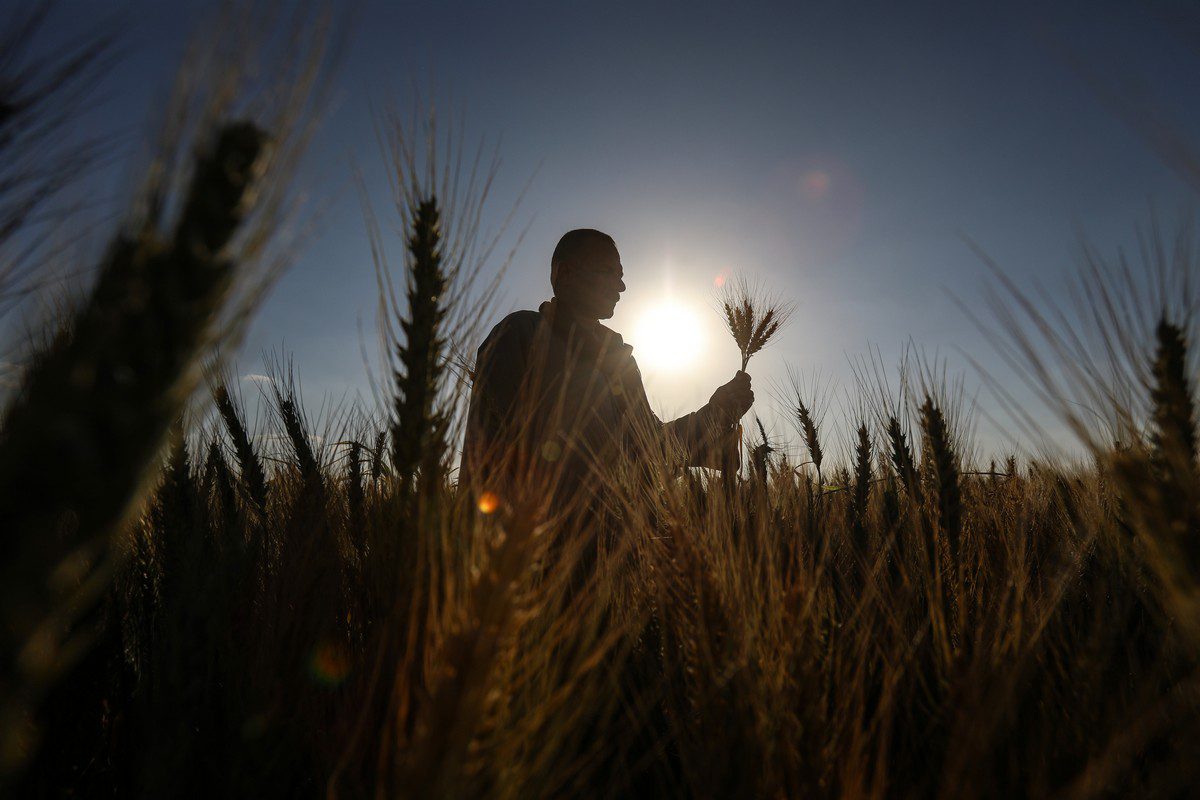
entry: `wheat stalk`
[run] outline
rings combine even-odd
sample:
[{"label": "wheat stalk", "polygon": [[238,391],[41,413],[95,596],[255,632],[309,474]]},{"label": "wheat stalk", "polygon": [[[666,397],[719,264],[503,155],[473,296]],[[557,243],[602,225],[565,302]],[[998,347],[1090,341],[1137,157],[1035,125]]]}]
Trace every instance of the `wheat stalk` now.
[{"label": "wheat stalk", "polygon": [[919,410],[923,441],[923,470],[928,475],[935,504],[936,525],[931,543],[931,565],[937,563],[941,569],[946,595],[944,599],[951,652],[956,652],[960,644],[960,627],[962,620],[959,609],[962,585],[962,493],[960,485],[959,464],[951,432],[941,408],[932,396],[928,395]]},{"label": "wheat stalk", "polygon": [[216,505],[215,517],[228,531],[235,530],[238,511],[236,485],[218,437],[214,436],[209,446],[204,472],[205,498]]},{"label": "wheat stalk", "polygon": [[906,435],[898,419],[894,416],[889,416],[887,428],[887,434],[892,448],[891,457],[894,468],[902,486],[911,494],[916,494],[920,491],[916,479],[916,469],[914,459],[908,444]]},{"label": "wheat stalk", "polygon": [[361,554],[362,548],[359,538],[363,534],[365,526],[364,519],[364,505],[365,499],[363,487],[363,446],[358,440],[352,440],[349,445],[349,451],[347,457],[346,486],[346,492],[348,511],[348,523],[350,527],[350,540],[355,543],[356,554]]},{"label": "wheat stalk", "polygon": [[374,446],[371,451],[370,480],[373,487],[377,485],[383,474],[385,466],[384,461],[386,446],[387,431],[381,431],[377,433]]},{"label": "wheat stalk", "polygon": [[306,482],[312,482],[318,486],[322,481],[322,474],[318,460],[294,395],[290,391],[286,395],[276,387],[275,400],[281,423],[288,440],[291,445],[301,477]]},{"label": "wheat stalk", "polygon": [[782,302],[776,298],[762,292],[743,278],[729,283],[720,298],[720,308],[742,357],[740,370],[744,371],[750,358],[765,346],[787,322],[794,310],[794,305]]},{"label": "wheat stalk", "polygon": [[857,443],[855,450],[853,494],[851,501],[851,521],[856,544],[861,553],[865,555],[868,542],[867,517],[868,505],[872,480],[871,462],[872,458],[872,444],[867,426],[864,422],[857,430]]},{"label": "wheat stalk", "polygon": [[452,267],[445,262],[442,245],[441,212],[436,197],[414,195],[408,208],[408,238],[407,311],[398,321],[405,338],[396,344],[395,395],[393,404],[392,443],[393,463],[406,491],[416,486],[415,474],[420,470],[424,490],[434,486],[440,477],[447,447],[446,432],[449,422],[435,407],[435,400],[444,383],[446,342],[445,325],[450,306],[447,289],[452,279]]},{"label": "wheat stalk", "polygon": [[[145,489],[151,465],[170,424],[183,407],[194,380],[194,363],[209,341],[216,319],[232,289],[238,263],[226,259],[226,246],[244,218],[246,204],[258,180],[267,136],[251,123],[240,122],[219,129],[210,148],[200,156],[172,238],[146,228],[135,236],[118,238],[102,268],[91,296],[27,379],[22,392],[0,421],[0,513],[12,539],[0,569],[4,630],[0,637],[7,652],[16,652],[37,630],[46,657],[22,665],[7,663],[0,681],[29,690],[17,703],[31,703],[69,663],[71,622],[84,616],[107,583],[106,569],[98,568],[68,590],[53,590],[45,579],[30,581],[27,576],[45,576],[69,552],[87,553],[91,564],[99,560],[109,539],[131,517]],[[65,512],[73,512],[78,523],[67,538],[56,533]]]},{"label": "wheat stalk", "polygon": [[261,462],[253,447],[249,434],[240,414],[238,406],[230,395],[226,386],[221,384],[213,392],[215,404],[227,430],[240,471],[240,477],[251,502],[260,518],[266,513],[267,489],[266,475]]},{"label": "wheat stalk", "polygon": [[805,444],[809,453],[810,460],[820,476],[823,453],[819,438],[819,433],[817,425],[810,411],[803,401],[798,399],[796,412],[804,437]]},{"label": "wheat stalk", "polygon": [[956,560],[959,555],[962,515],[962,501],[959,480],[958,458],[945,416],[936,401],[928,395],[920,408],[921,424],[924,442],[923,458],[928,462],[928,472],[937,503],[937,520],[939,529],[949,545],[951,557]]},{"label": "wheat stalk", "polygon": [[1160,470],[1165,473],[1175,470],[1188,475],[1194,470],[1197,455],[1197,439],[1192,387],[1187,368],[1187,350],[1186,335],[1181,327],[1161,318],[1156,330],[1157,349],[1151,367],[1153,382],[1151,389],[1151,442],[1154,456]]}]

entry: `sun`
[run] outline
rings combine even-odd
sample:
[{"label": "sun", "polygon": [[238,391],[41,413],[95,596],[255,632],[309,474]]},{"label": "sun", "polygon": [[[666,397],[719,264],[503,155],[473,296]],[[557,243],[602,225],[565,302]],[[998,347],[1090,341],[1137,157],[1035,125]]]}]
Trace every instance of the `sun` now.
[{"label": "sun", "polygon": [[672,300],[650,307],[642,314],[635,327],[632,341],[635,357],[643,367],[657,371],[678,371],[693,365],[701,350],[702,330],[698,317],[687,307]]}]

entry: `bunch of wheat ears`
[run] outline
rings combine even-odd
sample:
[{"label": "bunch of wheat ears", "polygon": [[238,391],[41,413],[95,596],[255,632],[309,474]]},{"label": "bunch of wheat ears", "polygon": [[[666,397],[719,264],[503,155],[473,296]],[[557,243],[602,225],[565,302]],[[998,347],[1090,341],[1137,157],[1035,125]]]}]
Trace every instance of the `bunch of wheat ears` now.
[{"label": "bunch of wheat ears", "polygon": [[794,310],[794,304],[782,301],[744,278],[739,278],[727,283],[719,299],[720,308],[730,332],[741,353],[741,371],[745,370],[751,357],[760,351],[786,325]]}]

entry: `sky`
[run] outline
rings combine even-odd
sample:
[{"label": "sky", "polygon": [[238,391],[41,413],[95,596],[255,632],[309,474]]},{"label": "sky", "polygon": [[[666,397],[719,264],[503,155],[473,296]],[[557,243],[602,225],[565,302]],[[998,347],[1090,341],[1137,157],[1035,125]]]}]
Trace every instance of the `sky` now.
[{"label": "sky", "polygon": [[[262,307],[236,360],[240,375],[262,373],[264,352],[293,358],[310,408],[371,394],[363,352],[375,363],[377,289],[354,172],[360,172],[394,264],[401,262],[374,111],[391,103],[410,108],[416,90],[439,107],[461,112],[465,143],[496,145],[502,161],[484,215],[484,230],[501,232],[501,245],[484,275],[491,276],[516,246],[485,329],[505,314],[549,299],[549,257],[560,234],[574,227],[595,227],[614,235],[625,267],[627,290],[610,325],[634,343],[636,356],[654,349],[638,336],[665,307],[682,308],[696,321],[687,336],[696,359],[684,366],[647,358],[641,364],[651,402],[665,417],[695,409],[738,368],[738,354],[712,307],[717,276],[745,276],[797,307],[788,329],[750,364],[761,414],[781,436],[787,429],[771,395],[790,370],[806,384],[821,383],[832,415],[853,408],[852,361],[873,351],[893,370],[906,346],[943,360],[982,407],[1002,423],[973,360],[1004,382],[1012,379],[972,316],[983,317],[988,271],[970,243],[992,257],[1016,283],[1057,294],[1079,262],[1081,236],[1105,253],[1130,244],[1154,208],[1170,220],[1195,201],[1194,191],[1117,115],[1096,86],[1135,85],[1193,141],[1199,141],[1200,17],[1178,18],[1184,4],[1126,3],[648,2],[368,2],[360,4],[334,84],[333,102],[309,151],[304,171],[305,191],[323,206],[319,228]],[[213,12],[214,3],[132,1],[117,9],[83,1],[61,3],[46,48],[118,15],[124,55],[109,75],[89,124],[134,142],[153,126],[154,101],[163,95],[190,33]],[[129,176],[116,164],[89,178],[118,215]],[[983,421],[977,433],[986,452],[1009,446],[1002,434]]]}]

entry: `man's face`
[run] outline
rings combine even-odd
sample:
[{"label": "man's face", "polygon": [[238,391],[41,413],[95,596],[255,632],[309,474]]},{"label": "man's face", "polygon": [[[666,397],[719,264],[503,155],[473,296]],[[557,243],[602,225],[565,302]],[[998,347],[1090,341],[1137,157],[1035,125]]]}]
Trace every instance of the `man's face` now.
[{"label": "man's face", "polygon": [[582,316],[599,320],[611,318],[621,294],[626,288],[623,282],[623,270],[618,251],[614,245],[600,248],[574,263],[566,264],[560,275],[556,295],[559,301],[570,306]]}]

